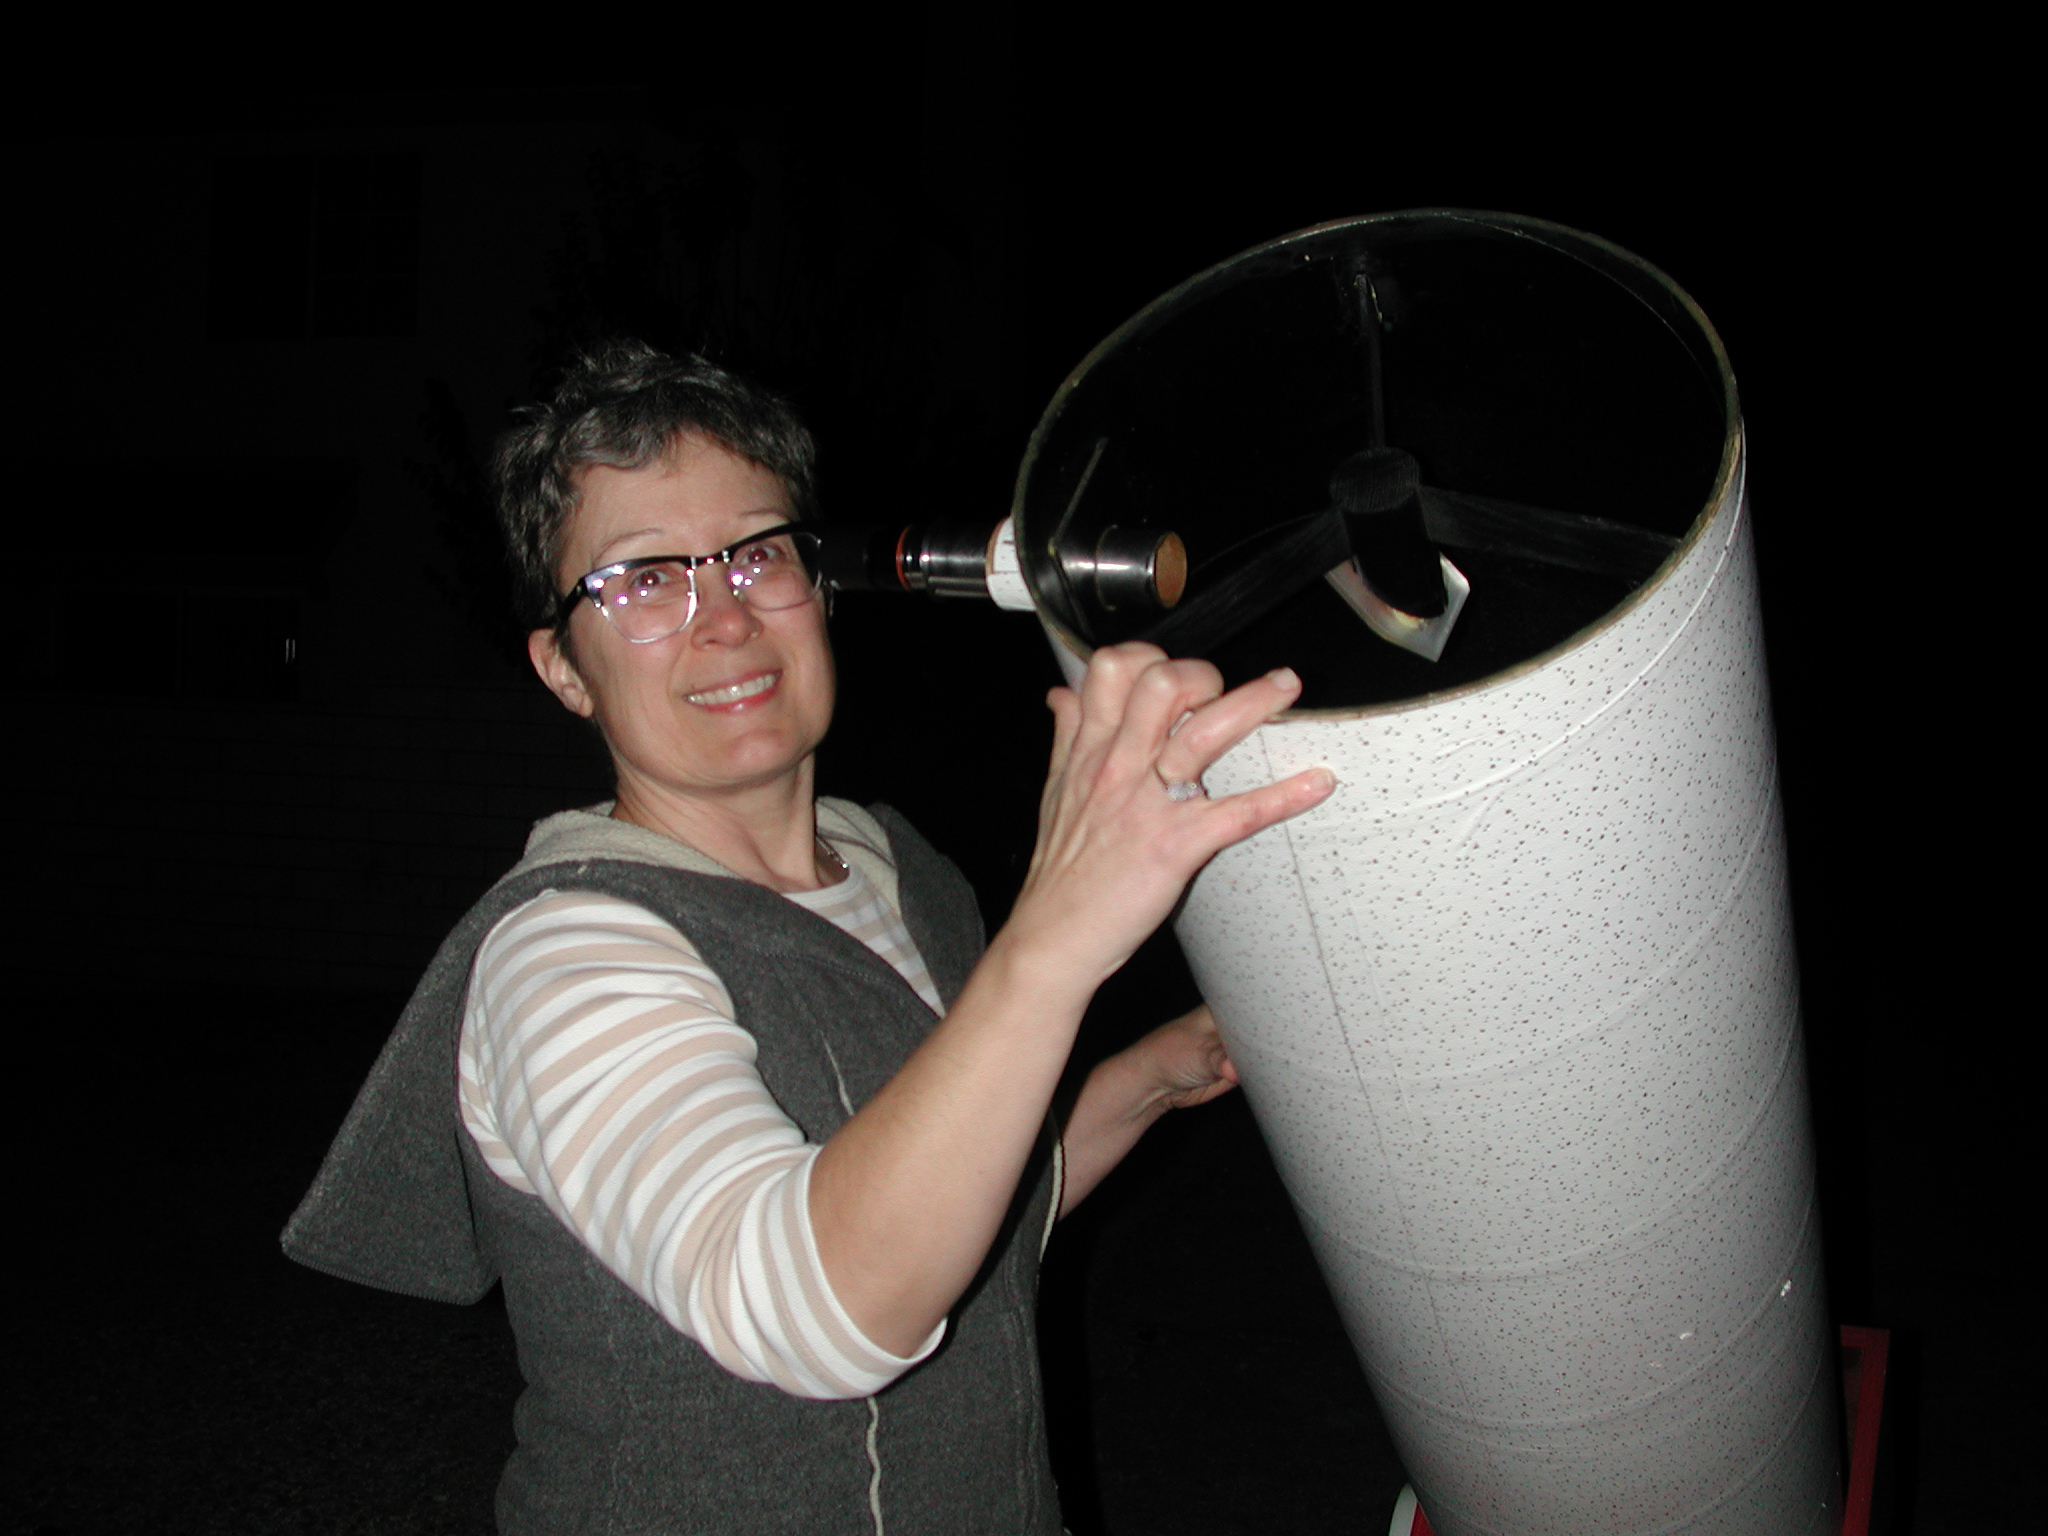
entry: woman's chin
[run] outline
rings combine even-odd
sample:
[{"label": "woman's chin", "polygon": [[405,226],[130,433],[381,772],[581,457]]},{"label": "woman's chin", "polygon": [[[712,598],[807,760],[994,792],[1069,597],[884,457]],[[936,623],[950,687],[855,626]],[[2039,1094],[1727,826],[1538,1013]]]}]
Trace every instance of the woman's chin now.
[{"label": "woman's chin", "polygon": [[806,783],[815,744],[786,737],[779,740],[754,739],[733,744],[732,750],[708,754],[699,751],[685,756],[673,753],[627,754],[613,750],[623,796],[631,785],[638,795],[659,798],[724,798],[731,795],[771,789],[781,784],[800,786]]}]

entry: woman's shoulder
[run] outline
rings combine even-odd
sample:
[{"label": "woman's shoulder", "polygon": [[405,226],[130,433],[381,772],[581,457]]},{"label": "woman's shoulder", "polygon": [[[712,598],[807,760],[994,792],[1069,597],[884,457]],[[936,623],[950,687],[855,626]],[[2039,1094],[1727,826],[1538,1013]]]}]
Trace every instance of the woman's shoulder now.
[{"label": "woman's shoulder", "polygon": [[479,950],[480,956],[513,947],[563,942],[567,936],[582,944],[650,946],[696,963],[702,958],[675,925],[642,902],[598,889],[548,887],[508,911],[493,926]]},{"label": "woman's shoulder", "polygon": [[508,881],[545,866],[601,861],[651,865],[716,876],[731,876],[733,872],[696,849],[644,827],[612,817],[610,801],[589,807],[556,813],[537,822],[529,836],[522,857],[503,878]]},{"label": "woman's shoulder", "polygon": [[645,828],[612,818],[610,802],[587,808],[556,813],[536,822],[520,860],[500,877],[471,910],[460,929],[472,931],[479,953],[486,942],[502,946],[513,933],[566,921],[573,925],[617,925],[642,933],[660,930],[662,945],[696,953],[673,909],[673,873],[721,877],[720,886],[738,877],[697,850]]}]

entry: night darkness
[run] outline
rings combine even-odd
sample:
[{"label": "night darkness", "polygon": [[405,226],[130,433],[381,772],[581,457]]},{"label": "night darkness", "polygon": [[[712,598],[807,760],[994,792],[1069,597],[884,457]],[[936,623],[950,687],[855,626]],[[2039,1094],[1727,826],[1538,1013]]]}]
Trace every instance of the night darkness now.
[{"label": "night darkness", "polygon": [[[1880,1531],[2018,1530],[2024,1360],[2017,1240],[2015,1013],[1990,980],[2001,940],[1981,908],[1975,768],[1954,743],[1963,644],[1931,626],[1966,578],[1940,542],[1957,465],[1920,452],[1966,419],[1950,344],[1970,323],[1924,303],[1932,256],[1899,209],[1946,190],[1919,125],[1846,86],[1670,63],[1510,91],[1469,64],[1389,89],[1381,39],[1301,33],[1256,60],[1103,40],[1095,17],[1001,11],[877,27],[765,72],[636,69],[627,85],[283,95],[147,90],[48,117],[17,137],[15,195],[34,234],[16,311],[17,536],[7,544],[16,833],[32,898],[14,923],[18,1300],[0,1532],[484,1532],[517,1382],[501,1305],[462,1310],[354,1288],[286,1263],[274,1242],[419,969],[449,925],[514,857],[533,818],[606,792],[601,749],[532,679],[505,608],[479,463],[508,406],[540,391],[576,345],[612,331],[706,351],[793,394],[822,440],[826,501],[835,514],[1000,516],[1032,425],[1061,379],[1109,330],[1179,279],[1273,235],[1339,216],[1427,205],[1519,211],[1599,234],[1669,271],[1720,328],[1743,392],[1807,1016],[1834,1316],[1895,1330]],[[1236,1100],[1170,1120],[1054,1240],[1041,1319],[1057,1460],[1075,1536],[1381,1531],[1402,1476],[1252,1122]],[[1054,665],[1032,622],[985,608],[849,596],[833,620],[843,688],[820,788],[898,806],[966,870],[998,923],[1028,858]],[[1155,939],[1091,1012],[1082,1052],[1112,1049],[1193,996],[1171,939]],[[113,614],[66,600],[91,582]]]}]

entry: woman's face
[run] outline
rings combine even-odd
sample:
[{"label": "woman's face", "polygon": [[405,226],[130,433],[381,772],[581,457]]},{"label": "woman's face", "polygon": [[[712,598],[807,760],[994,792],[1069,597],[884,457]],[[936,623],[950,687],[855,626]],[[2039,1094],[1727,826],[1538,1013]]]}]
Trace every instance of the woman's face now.
[{"label": "woman's face", "polygon": [[[566,656],[548,631],[535,631],[528,645],[538,671],[567,706],[599,724],[619,770],[622,795],[641,787],[684,796],[714,796],[761,787],[805,770],[831,719],[836,684],[821,602],[758,612],[737,599],[712,565],[700,571],[698,612],[686,628],[663,640],[633,644],[588,602],[576,605]],[[557,589],[566,591],[584,571],[640,556],[710,554],[793,516],[780,477],[694,434],[661,461],[635,472],[594,466],[580,477],[581,500],[566,529]]]}]

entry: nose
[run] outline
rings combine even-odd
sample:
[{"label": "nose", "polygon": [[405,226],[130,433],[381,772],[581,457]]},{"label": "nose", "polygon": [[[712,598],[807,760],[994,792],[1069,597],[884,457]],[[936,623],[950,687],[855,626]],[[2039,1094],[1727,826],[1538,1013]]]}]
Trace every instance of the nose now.
[{"label": "nose", "polygon": [[696,570],[696,611],[688,628],[693,644],[738,645],[758,634],[762,627],[758,617],[729,582],[729,567],[714,565]]}]

